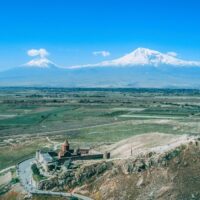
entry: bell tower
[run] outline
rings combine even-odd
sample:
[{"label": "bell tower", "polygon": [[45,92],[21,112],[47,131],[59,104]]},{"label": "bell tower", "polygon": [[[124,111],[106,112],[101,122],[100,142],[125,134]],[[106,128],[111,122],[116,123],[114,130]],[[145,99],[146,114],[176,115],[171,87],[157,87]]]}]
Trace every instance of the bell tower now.
[{"label": "bell tower", "polygon": [[62,145],[61,150],[62,152],[66,152],[69,151],[69,144],[67,138],[64,143]]}]

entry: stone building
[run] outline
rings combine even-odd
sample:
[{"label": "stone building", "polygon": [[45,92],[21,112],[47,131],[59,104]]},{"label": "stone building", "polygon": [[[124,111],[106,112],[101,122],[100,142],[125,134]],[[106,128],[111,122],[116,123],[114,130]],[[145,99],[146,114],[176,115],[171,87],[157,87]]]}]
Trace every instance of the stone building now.
[{"label": "stone building", "polygon": [[74,149],[70,149],[70,144],[69,146],[68,140],[64,140],[66,141],[61,145],[61,149],[58,153],[58,159],[62,159],[64,157],[72,157],[74,153]]},{"label": "stone building", "polygon": [[97,159],[110,158],[110,153],[109,155],[107,151],[105,155],[99,152],[89,150],[91,149],[87,147],[85,148],[79,148],[75,150],[70,148],[70,144],[69,144],[68,140],[65,140],[63,144],[62,143],[61,148],[58,153],[55,151],[46,152],[42,152],[38,150],[36,153],[36,162],[43,167],[43,169],[47,172],[53,169],[56,169],[56,167],[60,167],[69,160],[71,161],[80,160],[90,160]]},{"label": "stone building", "polygon": [[39,150],[37,151],[36,152],[36,161],[42,166],[45,171],[48,171],[54,168],[55,168],[55,163],[56,165],[55,161],[51,155],[50,152],[42,152]]}]

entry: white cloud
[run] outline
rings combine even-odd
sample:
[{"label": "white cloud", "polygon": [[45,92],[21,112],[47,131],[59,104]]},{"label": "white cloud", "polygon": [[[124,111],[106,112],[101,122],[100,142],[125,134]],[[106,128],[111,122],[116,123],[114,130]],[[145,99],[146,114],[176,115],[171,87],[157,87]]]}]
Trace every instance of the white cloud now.
[{"label": "white cloud", "polygon": [[34,56],[41,56],[39,57],[43,58],[49,55],[48,51],[46,49],[40,48],[42,49],[31,49],[27,51],[27,53],[28,55],[33,57]]},{"label": "white cloud", "polygon": [[95,51],[91,53],[96,56],[98,56],[99,55],[105,57],[109,56],[112,54],[108,51]]},{"label": "white cloud", "polygon": [[167,55],[175,57],[179,56],[178,55],[176,52],[167,52]]}]

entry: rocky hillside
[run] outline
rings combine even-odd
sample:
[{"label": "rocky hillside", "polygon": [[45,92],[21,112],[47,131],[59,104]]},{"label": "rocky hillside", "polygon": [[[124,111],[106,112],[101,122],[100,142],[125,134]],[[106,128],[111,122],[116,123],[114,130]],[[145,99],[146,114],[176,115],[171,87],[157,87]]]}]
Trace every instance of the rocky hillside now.
[{"label": "rocky hillside", "polygon": [[[132,200],[157,199],[164,200],[173,199],[171,200],[180,199],[184,200],[193,199],[200,199],[200,194],[199,190],[200,182],[200,139],[193,137],[184,137],[185,139],[178,142],[171,146],[168,144],[160,148],[151,148],[145,151],[128,157],[120,158],[114,158],[110,160],[88,163],[73,171],[67,171],[57,175],[47,181],[40,183],[40,189],[69,190],[89,196],[96,200],[100,199],[121,200],[128,199]],[[162,149],[162,151],[158,151],[158,149]]]}]

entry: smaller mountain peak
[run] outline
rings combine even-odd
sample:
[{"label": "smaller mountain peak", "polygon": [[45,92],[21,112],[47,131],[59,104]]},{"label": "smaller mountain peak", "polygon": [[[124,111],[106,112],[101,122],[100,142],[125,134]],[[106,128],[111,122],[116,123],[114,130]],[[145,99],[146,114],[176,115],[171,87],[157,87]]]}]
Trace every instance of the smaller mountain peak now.
[{"label": "smaller mountain peak", "polygon": [[38,49],[31,49],[27,51],[27,55],[31,57],[33,57],[35,58],[31,60],[22,66],[28,67],[41,68],[50,68],[58,66],[52,62],[52,61],[47,58],[49,54],[49,53],[46,49],[42,48]]},{"label": "smaller mountain peak", "polygon": [[30,61],[23,65],[23,66],[27,67],[42,68],[48,68],[57,67],[55,63],[54,63],[50,60],[46,58],[37,58],[35,59],[34,59]]}]

